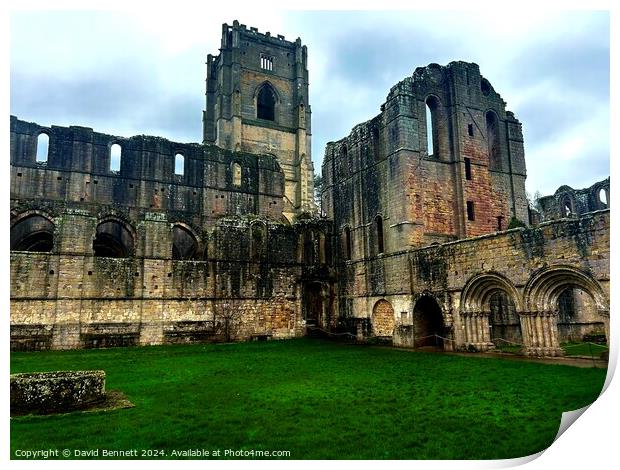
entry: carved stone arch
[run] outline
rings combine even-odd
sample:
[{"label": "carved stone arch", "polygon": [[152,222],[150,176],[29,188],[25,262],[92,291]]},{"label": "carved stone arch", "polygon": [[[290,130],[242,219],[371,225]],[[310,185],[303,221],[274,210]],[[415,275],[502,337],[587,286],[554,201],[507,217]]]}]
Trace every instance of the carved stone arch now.
[{"label": "carved stone arch", "polygon": [[523,340],[520,311],[522,304],[520,295],[511,281],[501,274],[494,272],[485,272],[473,276],[465,285],[461,293],[460,312],[461,320],[464,326],[465,344],[474,346],[477,350],[484,350],[492,346],[491,342],[499,342],[498,345],[502,346],[509,342],[520,344]]},{"label": "carved stone arch", "polygon": [[135,255],[135,247],[137,238],[135,229],[132,224],[124,218],[114,215],[108,215],[103,217],[99,218],[93,239],[93,252],[95,256],[105,257],[126,258]]},{"label": "carved stone arch", "polygon": [[517,290],[511,281],[501,274],[494,272],[486,272],[475,275],[468,280],[461,292],[460,309],[461,312],[479,312],[488,311],[488,301],[495,291],[501,290],[508,294],[514,303],[518,311],[522,311],[522,300]]},{"label": "carved stone arch", "polygon": [[10,217],[12,226],[24,219],[31,216],[36,215],[40,216],[46,219],[51,223],[55,225],[56,223],[56,215],[46,210],[35,208],[15,208],[11,210]]},{"label": "carved stone arch", "polygon": [[172,259],[179,260],[195,260],[204,258],[204,251],[201,238],[198,234],[189,224],[179,221],[178,221],[171,224],[172,232]]},{"label": "carved stone arch", "polygon": [[371,317],[372,335],[380,337],[392,337],[394,332],[395,323],[394,310],[390,302],[385,299],[380,299],[374,304]]},{"label": "carved stone arch", "polygon": [[277,121],[277,109],[280,104],[281,100],[276,88],[268,81],[265,81],[256,88],[254,100],[256,112],[256,119],[263,119],[271,121]]},{"label": "carved stone arch", "polygon": [[11,221],[10,240],[10,251],[52,252],[54,248],[56,225],[51,217],[44,212],[39,210],[29,210],[14,216]]},{"label": "carved stone arch", "polygon": [[277,89],[269,80],[265,80],[256,86],[253,91],[253,99],[256,100],[262,88],[267,87],[269,87],[272,92],[274,95],[275,99],[278,104],[282,102],[282,99]]},{"label": "carved stone arch", "polygon": [[576,287],[591,295],[597,310],[601,315],[609,315],[609,301],[600,283],[588,273],[576,267],[568,265],[559,265],[543,268],[532,275],[525,287],[524,294],[525,307],[528,311],[549,312],[556,311],[560,294],[568,287]]}]

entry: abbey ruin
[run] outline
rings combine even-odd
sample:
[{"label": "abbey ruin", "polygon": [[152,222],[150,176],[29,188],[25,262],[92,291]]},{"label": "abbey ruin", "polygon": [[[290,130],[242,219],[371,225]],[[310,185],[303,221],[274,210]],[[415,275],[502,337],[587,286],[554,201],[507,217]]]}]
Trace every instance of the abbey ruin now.
[{"label": "abbey ruin", "polygon": [[366,339],[375,338],[401,346],[480,351],[492,349],[498,340],[522,344],[525,355],[561,356],[560,342],[596,333],[609,337],[609,178],[584,191],[562,186],[555,195],[540,199],[538,213],[529,208],[525,190],[526,166],[521,125],[475,63],[458,62],[422,67],[391,88],[378,116],[354,127],[349,135],[326,146],[322,170],[321,208],[314,204],[314,170],[311,159],[311,123],[306,46],[235,23],[223,26],[220,54],[208,57],[202,143],[179,143],[152,136],[122,137],[98,133],[87,127],[46,127],[11,116],[11,349],[16,350],[87,348],[188,342],[299,337],[314,329]]}]

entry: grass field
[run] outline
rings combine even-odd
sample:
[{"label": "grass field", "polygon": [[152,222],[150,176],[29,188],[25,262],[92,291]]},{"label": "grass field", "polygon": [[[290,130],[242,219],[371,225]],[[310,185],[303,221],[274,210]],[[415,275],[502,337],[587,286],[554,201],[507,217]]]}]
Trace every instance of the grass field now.
[{"label": "grass field", "polygon": [[606,345],[602,345],[593,343],[576,343],[562,343],[561,346],[564,350],[566,356],[585,356],[597,358],[605,351],[609,349]]},{"label": "grass field", "polygon": [[486,358],[415,352],[376,347],[345,345],[320,340],[300,339],[256,343],[165,346],[100,350],[17,353],[11,354],[11,372],[89,369],[105,369],[108,389],[122,390],[136,407],[109,412],[79,413],[41,417],[31,416],[11,419],[11,456],[18,449],[164,449],[169,457],[173,449],[289,450],[291,459],[472,459],[509,458],[532,454],[548,447],[557,432],[562,411],[580,408],[595,400],[604,384],[605,370]]}]

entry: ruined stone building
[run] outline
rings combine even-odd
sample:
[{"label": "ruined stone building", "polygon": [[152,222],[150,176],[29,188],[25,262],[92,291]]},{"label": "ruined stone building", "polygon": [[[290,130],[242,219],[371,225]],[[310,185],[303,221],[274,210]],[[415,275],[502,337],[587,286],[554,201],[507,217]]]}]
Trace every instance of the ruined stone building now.
[{"label": "ruined stone building", "polygon": [[603,210],[609,208],[609,201],[610,181],[608,177],[607,179],[596,183],[589,188],[579,190],[575,190],[569,186],[563,185],[556,191],[554,195],[543,197],[537,200],[542,220],[550,220],[571,217],[578,217],[583,214],[599,210]]},{"label": "ruined stone building", "polygon": [[504,340],[522,344],[527,355],[561,355],[560,342],[596,333],[608,335],[609,303],[609,180],[583,193],[563,186],[553,198],[540,200],[545,223],[512,229],[511,221],[529,221],[525,188],[526,169],[521,125],[474,63],[457,62],[420,68],[391,89],[378,117],[356,126],[349,136],[327,145],[323,165],[322,218],[313,203],[313,169],[310,157],[311,126],[306,46],[235,23],[223,26],[220,54],[208,57],[203,143],[179,143],[152,136],[116,137],[81,127],[40,126],[11,116],[11,347],[17,350],[79,348],[234,339],[287,338],[305,335],[312,328],[382,340],[405,346],[426,346],[483,351]]}]

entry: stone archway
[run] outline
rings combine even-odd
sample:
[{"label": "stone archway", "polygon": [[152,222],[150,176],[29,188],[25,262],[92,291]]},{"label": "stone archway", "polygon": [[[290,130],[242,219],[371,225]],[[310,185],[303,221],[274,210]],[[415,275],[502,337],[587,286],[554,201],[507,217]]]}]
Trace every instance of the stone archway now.
[{"label": "stone archway", "polygon": [[372,335],[379,337],[392,337],[393,335],[395,324],[394,315],[394,311],[390,303],[386,300],[382,299],[377,302],[374,306],[371,319],[372,329]]},{"label": "stone archway", "polygon": [[510,295],[502,289],[497,289],[490,294],[488,299],[490,337],[491,342],[502,341],[522,344],[523,340],[519,315],[518,315],[515,304]]},{"label": "stone archway", "polygon": [[417,301],[415,305],[413,314],[414,324],[414,348],[427,347],[444,348],[444,341],[441,337],[445,337],[445,326],[441,309],[434,297],[430,296],[422,296]]},{"label": "stone archway", "polygon": [[582,290],[591,300],[588,304],[596,317],[603,323],[605,338],[609,339],[609,302],[599,282],[587,273],[575,267],[564,265],[548,267],[540,270],[531,277],[524,289],[524,297],[528,315],[524,326],[527,349],[525,354],[542,356],[549,355],[554,356],[563,354],[560,344],[560,340],[558,328],[558,317],[562,308],[561,303],[562,294],[569,288]]},{"label": "stone archway", "polygon": [[307,327],[319,327],[322,325],[323,307],[322,285],[318,282],[311,282],[304,285],[303,292],[303,309],[304,319]]}]

